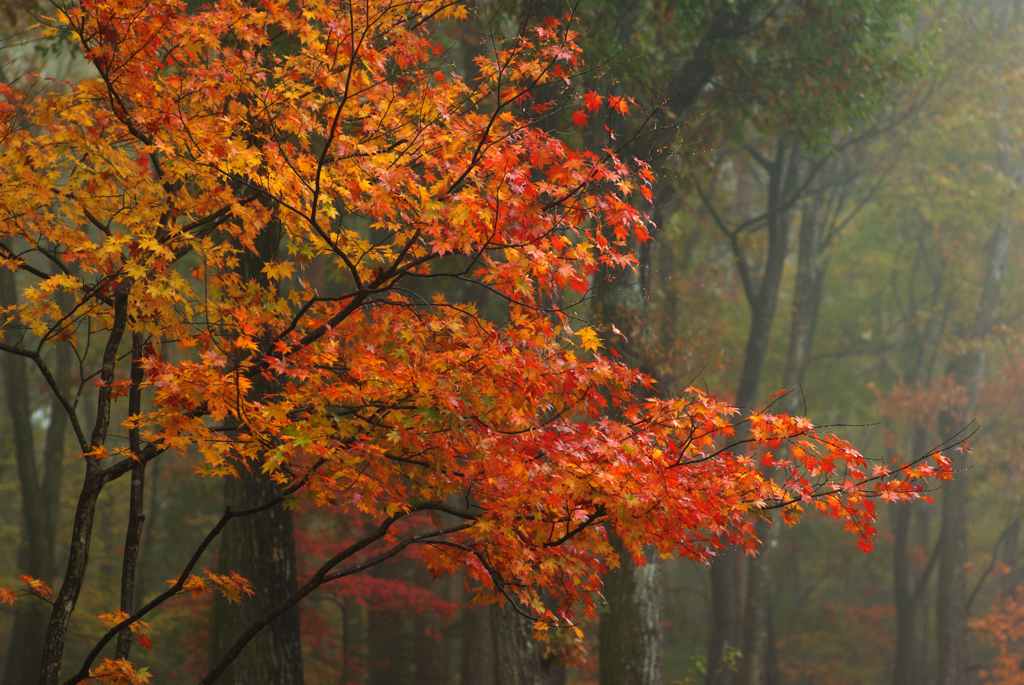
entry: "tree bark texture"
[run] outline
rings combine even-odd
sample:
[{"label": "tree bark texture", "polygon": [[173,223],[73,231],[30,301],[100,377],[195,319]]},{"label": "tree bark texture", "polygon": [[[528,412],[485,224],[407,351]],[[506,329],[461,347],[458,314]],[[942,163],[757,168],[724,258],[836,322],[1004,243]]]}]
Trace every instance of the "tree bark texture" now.
[{"label": "tree bark texture", "polygon": [[[146,463],[141,460],[132,467],[131,474],[128,516],[128,522],[122,558],[122,568],[120,610],[127,614],[132,614],[139,605],[136,590],[138,564],[145,518],[144,503]],[[132,385],[129,391],[129,416],[135,416],[141,413],[141,386],[144,376],[144,371],[141,365],[142,348],[144,343],[142,334],[135,332],[132,338],[132,360],[130,374]],[[129,659],[133,638],[131,630],[124,630],[118,636],[115,658]],[[140,430],[136,427],[129,430],[129,444],[132,454],[137,457],[142,457]]]},{"label": "tree bark texture", "polygon": [[[656,555],[648,555],[645,566],[636,567],[612,534],[612,541],[620,555],[621,567],[606,575],[604,593],[607,604],[600,616],[599,636],[600,648],[600,685],[646,685],[662,682],[662,667],[661,612],[662,592],[661,559]],[[611,287],[595,304],[596,318],[603,324],[610,324],[625,332],[623,337],[612,341],[625,363],[653,375],[649,361],[651,346],[648,342],[652,337],[645,294],[644,278],[638,273],[628,273],[624,276],[616,270],[605,268],[598,272]],[[649,250],[641,253],[640,271],[646,274],[652,256]]]},{"label": "tree bark texture", "polygon": [[[298,590],[294,522],[291,511],[279,505],[260,513],[233,520],[223,531],[218,566],[219,573],[236,572],[253,584],[255,596],[243,598],[241,603],[230,603],[218,594],[215,598],[212,649],[212,662],[227,653],[239,635]],[[259,683],[278,685],[303,685],[303,671],[299,607],[289,609],[260,631],[216,682],[225,685],[247,685]],[[248,473],[240,466],[240,478],[225,478],[225,502],[235,511],[258,506],[278,496],[278,486],[261,469],[261,464],[253,463]],[[275,287],[262,271],[264,264],[276,258],[280,245],[282,228],[278,222],[270,222],[255,240],[256,253],[245,251],[239,265],[240,276],[269,289]],[[264,381],[258,381],[251,390],[255,397],[274,391]]]},{"label": "tree bark texture", "polygon": [[491,607],[491,632],[493,644],[494,685],[566,685],[566,671],[565,667],[543,653],[543,645],[533,639],[533,622],[505,604],[496,604]]},{"label": "tree bark texture", "polygon": [[[231,603],[219,595],[215,596],[213,640],[217,657],[226,652],[240,634],[253,623],[297,591],[296,555],[293,518],[290,510],[277,506],[257,514],[233,520],[223,532],[218,568],[219,573],[236,572],[253,584],[255,593],[252,597],[244,597],[240,603]],[[234,663],[216,682],[223,685],[273,684],[278,685],[303,685],[303,671],[298,607],[293,607],[272,622],[247,645]],[[241,478],[225,478],[225,495],[229,506],[236,510],[254,507],[277,496],[277,487],[258,465],[253,466],[254,474],[242,473]]]},{"label": "tree bark texture", "polygon": [[635,565],[628,555],[622,555],[621,566],[605,576],[604,593],[608,603],[601,616],[599,631],[600,658],[599,671],[599,685],[659,685],[663,682],[662,663],[662,566],[655,554],[649,554],[646,565]]}]

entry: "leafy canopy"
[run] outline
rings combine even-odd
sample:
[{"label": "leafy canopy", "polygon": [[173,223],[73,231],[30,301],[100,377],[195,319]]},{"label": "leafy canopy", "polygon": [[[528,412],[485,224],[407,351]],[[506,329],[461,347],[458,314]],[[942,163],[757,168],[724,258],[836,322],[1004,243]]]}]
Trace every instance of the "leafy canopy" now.
[{"label": "leafy canopy", "polygon": [[[914,480],[937,473],[926,462],[872,469],[846,442],[816,433],[805,419],[756,413],[744,419],[744,440],[732,441],[739,412],[694,388],[676,400],[641,399],[651,380],[602,356],[599,334],[570,315],[598,268],[634,265],[627,241],[648,239],[648,222],[638,207],[654,178],[643,162],[572,148],[543,127],[550,106],[629,112],[627,101],[566,93],[552,104],[532,99],[572,85],[581,66],[572,17],[534,23],[478,60],[482,77],[470,84],[453,72],[430,31],[467,15],[466,4],[441,0],[254,2],[222,0],[194,10],[176,0],[84,0],[59,12],[52,25],[75,36],[98,76],[60,92],[31,98],[6,85],[0,105],[0,260],[23,284],[20,303],[4,312],[4,350],[33,357],[42,369],[51,346],[72,344],[89,371],[100,412],[90,435],[66,396],[83,459],[104,483],[167,453],[197,450],[204,476],[235,477],[250,469],[270,474],[288,495],[380,523],[376,533],[323,563],[319,583],[356,572],[411,544],[424,544],[433,572],[465,571],[489,597],[513,596],[542,618],[568,620],[578,599],[591,612],[602,572],[618,562],[607,541],[613,531],[638,561],[645,545],[705,561],[727,541],[754,550],[753,521],[769,507],[781,507],[790,522],[808,505],[847,522],[869,547],[874,513],[870,498],[909,499],[920,495]],[[503,300],[507,318],[484,317],[475,303],[426,294],[441,275]],[[102,423],[113,415],[134,439],[119,439]],[[203,582],[180,579],[180,592],[201,591]],[[137,411],[126,408],[133,393],[144,399]],[[145,372],[132,380],[132,358]]]}]

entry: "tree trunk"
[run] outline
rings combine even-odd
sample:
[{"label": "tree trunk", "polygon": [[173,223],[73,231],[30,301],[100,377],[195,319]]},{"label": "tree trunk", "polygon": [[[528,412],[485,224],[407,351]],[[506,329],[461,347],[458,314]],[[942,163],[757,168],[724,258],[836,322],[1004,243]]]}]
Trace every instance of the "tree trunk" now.
[{"label": "tree trunk", "polygon": [[[924,596],[923,591],[934,566],[930,563],[916,580],[910,563],[911,525],[915,512],[920,516],[925,514],[920,507],[911,503],[892,504],[893,534],[893,592],[896,615],[896,631],[897,643],[893,674],[893,685],[918,685],[926,681],[925,628],[924,621],[926,613],[923,604]],[[923,454],[927,448],[928,428],[920,425],[916,428],[911,453],[915,455]],[[926,530],[923,539],[918,541],[927,550],[929,543]]]},{"label": "tree trunk", "polygon": [[409,656],[415,656],[415,642],[413,636],[407,628],[406,620],[411,618],[403,612],[391,610],[377,611],[371,610],[369,614],[368,639],[368,685],[413,685],[415,675],[414,662]]},{"label": "tree trunk", "polygon": [[790,393],[780,402],[781,412],[793,414],[801,410],[801,396],[800,389],[809,361],[817,326],[826,270],[821,258],[821,244],[823,227],[816,203],[816,197],[803,203],[800,222],[797,273],[795,282],[789,343],[782,385]]},{"label": "tree trunk", "polygon": [[[631,559],[613,537],[612,543],[620,554],[621,567],[604,578],[604,594],[607,604],[600,616],[599,637],[599,685],[650,685],[662,683],[662,616],[661,559],[655,554],[648,554],[645,566],[635,567]],[[648,361],[650,354],[646,341],[650,339],[645,281],[638,273],[618,274],[608,270],[601,270],[606,282],[613,285],[595,305],[597,319],[603,323],[613,325],[624,332],[624,338],[613,341],[625,363],[653,375],[653,364]],[[650,250],[638,251],[641,258],[640,271],[646,275],[652,256]],[[656,216],[664,218],[666,203],[675,201],[673,194],[667,194],[655,208]]]},{"label": "tree trunk", "polygon": [[778,528],[768,519],[757,521],[756,532],[763,543],[758,556],[748,562],[746,605],[744,612],[741,651],[742,657],[740,663],[737,680],[742,685],[763,685],[766,679],[767,659],[770,648],[774,650],[774,645],[769,646],[769,637],[775,635],[770,625],[769,603],[773,578],[773,560]]},{"label": "tree trunk", "polygon": [[[754,283],[747,255],[733,235],[731,239],[734,255],[751,311],[751,321],[735,405],[749,411],[758,399],[763,368],[768,349],[788,247],[791,212],[786,208],[799,176],[796,145],[786,145],[782,140],[777,142],[775,160],[765,167],[769,175],[767,206],[768,242],[763,271],[758,283]],[[732,662],[744,643],[756,644],[754,636],[744,637],[744,626],[754,629],[754,624],[745,619],[743,609],[755,601],[763,602],[765,598],[759,595],[748,599],[748,589],[744,582],[748,560],[737,550],[726,550],[711,563],[712,593],[712,623],[708,653],[707,685],[730,685],[736,681]],[[758,665],[752,669],[742,666],[741,673],[762,673]],[[764,637],[766,626],[758,624],[757,631]],[[758,655],[756,662],[761,665],[763,655]],[[759,584],[755,590],[755,594],[764,588]],[[760,584],[761,576],[756,571],[755,576]]]},{"label": "tree trunk", "polygon": [[[64,409],[55,398],[49,403],[50,416],[41,458],[37,457],[31,421],[32,408],[29,377],[25,358],[6,353],[3,366],[5,395],[10,416],[16,466],[21,495],[22,523],[17,566],[19,573],[38,578],[53,587],[56,580],[56,520],[58,515],[62,468],[68,419]],[[48,608],[41,601],[29,599],[19,605],[15,613],[3,671],[2,685],[20,685],[31,682],[38,677],[49,614]],[[73,354],[67,343],[57,346],[55,372],[59,383],[67,387],[72,372]],[[17,303],[14,274],[4,268],[0,273],[0,302],[5,307]]]},{"label": "tree trunk", "polygon": [[917,608],[913,596],[909,555],[909,540],[910,526],[913,510],[909,503],[893,504],[893,582],[894,602],[896,613],[896,630],[897,644],[893,675],[893,685],[912,685],[916,682],[917,666],[916,634]]},{"label": "tree trunk", "polygon": [[490,685],[494,668],[491,662],[491,625],[488,612],[485,608],[471,605],[463,609],[461,617],[461,642],[460,685]]},{"label": "tree trunk", "polygon": [[722,551],[710,564],[712,618],[707,661],[707,685],[730,685],[734,682],[736,654],[740,651],[742,610],[741,592],[743,585],[741,574],[745,561],[740,551],[731,548]]},{"label": "tree trunk", "polygon": [[[816,197],[803,203],[800,225],[798,257],[788,349],[782,384],[789,393],[780,400],[779,412],[794,414],[801,410],[801,385],[810,358],[823,289],[825,270],[820,257],[823,226],[816,205]],[[774,568],[774,552],[778,533],[776,516],[757,523],[757,534],[764,544],[758,556],[747,560],[748,574],[745,609],[743,613],[742,654],[738,682],[742,685],[766,685],[770,671],[778,668],[768,657],[775,654],[774,633],[770,608]]]},{"label": "tree trunk", "polygon": [[[239,634],[295,593],[298,589],[294,523],[292,512],[278,504],[263,512],[233,520],[223,531],[218,566],[220,574],[235,571],[253,584],[255,593],[252,597],[244,597],[240,603],[229,603],[219,594],[214,598],[212,654],[213,663],[232,646]],[[248,685],[257,683],[271,685],[303,685],[299,607],[295,606],[285,612],[256,635],[230,667],[215,681],[222,685]],[[240,478],[225,478],[225,501],[234,511],[257,506],[277,497],[279,489],[257,462],[249,465],[251,473],[240,464]],[[283,228],[276,222],[270,222],[254,241],[256,252],[243,250],[238,269],[242,278],[267,289],[275,288],[263,271],[264,265],[277,258]],[[273,391],[264,381],[256,381],[251,391],[257,398]],[[262,344],[269,350],[269,339]]]},{"label": "tree trunk", "polygon": [[[957,478],[945,483],[942,492],[942,525],[940,539],[937,598],[938,685],[962,685],[965,677],[967,614],[967,593],[965,565],[968,559],[966,510],[969,480],[968,476],[969,454],[953,450],[947,455],[952,459]],[[990,253],[981,300],[973,326],[973,336],[976,342],[989,332],[995,320],[1010,237],[1009,221],[1004,221],[996,230],[989,244]],[[940,414],[938,424],[941,437],[948,438],[962,429],[966,418],[973,414],[984,365],[984,349],[977,346],[951,360],[948,371],[955,383],[967,390],[967,401],[957,412],[947,411]]]},{"label": "tree trunk", "polygon": [[543,645],[533,639],[533,622],[505,604],[494,604],[491,609],[491,631],[493,644],[494,666],[494,685],[566,685],[566,668],[551,658],[543,656]]},{"label": "tree trunk", "polygon": [[608,603],[601,616],[599,631],[600,656],[599,685],[659,685],[663,682],[662,667],[662,599],[661,566],[651,553],[645,566],[635,565],[630,557],[619,547],[621,566],[605,576],[604,593]]},{"label": "tree trunk", "polygon": [[[255,595],[243,598],[241,603],[231,603],[219,595],[215,596],[213,640],[217,657],[226,652],[244,629],[296,592],[297,582],[294,524],[291,511],[279,506],[257,514],[232,521],[224,530],[218,565],[219,573],[234,571],[253,583]],[[303,685],[303,671],[298,607],[293,607],[272,622],[248,644],[234,663],[216,682],[221,685],[247,685],[259,683],[278,685]],[[235,510],[254,507],[277,496],[277,487],[258,465],[253,466],[253,474],[243,472],[240,478],[225,478],[225,494],[228,505]]]}]

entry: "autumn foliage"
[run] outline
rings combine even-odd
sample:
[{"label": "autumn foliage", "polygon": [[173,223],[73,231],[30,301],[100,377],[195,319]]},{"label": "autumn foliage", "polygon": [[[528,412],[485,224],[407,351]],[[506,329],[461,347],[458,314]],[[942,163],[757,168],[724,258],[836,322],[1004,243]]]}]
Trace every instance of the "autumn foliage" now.
[{"label": "autumn foliage", "polygon": [[1024,636],[1024,602],[1022,602],[1022,591],[1018,588],[1014,594],[1006,598],[987,615],[973,620],[971,626],[988,643],[997,649],[997,653],[989,668],[979,673],[983,681],[997,685],[1019,685],[1024,682],[1024,669],[1021,664],[1020,651],[1021,640]]},{"label": "autumn foliage", "polygon": [[[637,561],[646,546],[707,561],[728,542],[755,552],[754,520],[779,507],[788,523],[809,507],[846,522],[868,548],[874,531],[872,498],[916,499],[921,478],[949,476],[944,458],[872,466],[843,440],[816,432],[804,418],[740,411],[695,388],[674,400],[649,399],[651,379],[602,355],[599,332],[578,317],[597,270],[632,267],[631,241],[648,241],[651,227],[643,212],[655,177],[644,162],[572,147],[554,135],[560,121],[584,127],[596,111],[623,117],[636,108],[630,101],[573,91],[581,64],[572,17],[536,21],[477,61],[480,78],[468,83],[451,69],[431,29],[466,16],[465,4],[438,0],[279,3],[224,0],[193,10],[174,0],[83,0],[47,21],[77,41],[98,75],[61,93],[32,97],[5,85],[0,110],[0,231],[2,267],[18,272],[21,302],[3,312],[3,350],[31,358],[69,411],[86,471],[82,502],[137,465],[192,450],[202,454],[201,475],[232,478],[256,470],[273,476],[283,494],[272,506],[308,503],[366,521],[364,538],[326,553],[294,600],[418,544],[432,573],[465,573],[484,599],[509,599],[545,621],[571,622],[575,611],[593,612],[603,572],[619,563],[608,542],[613,531]],[[59,665],[72,601],[83,584],[92,519],[78,506],[68,572],[55,604],[45,657]],[[89,427],[47,367],[49,348],[73,344],[99,410]],[[215,588],[245,602],[245,580],[185,569],[169,590],[132,616],[106,615],[112,636],[177,594]],[[99,682],[145,682],[129,663],[85,663]],[[453,302],[436,293],[439,278],[464,283],[476,296]],[[501,315],[483,315],[484,302],[501,302]]]}]

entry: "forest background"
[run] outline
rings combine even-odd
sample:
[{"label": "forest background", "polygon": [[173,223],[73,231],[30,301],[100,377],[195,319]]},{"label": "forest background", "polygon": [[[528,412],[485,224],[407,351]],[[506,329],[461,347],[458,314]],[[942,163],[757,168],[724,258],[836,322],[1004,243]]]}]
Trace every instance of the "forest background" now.
[{"label": "forest background", "polygon": [[[385,684],[696,683],[759,685],[818,683],[1022,683],[1018,641],[1024,634],[1021,449],[1024,385],[1021,211],[1024,174],[1024,7],[1012,0],[941,1],[893,0],[586,0],[573,8],[557,3],[479,2],[478,13],[433,26],[454,67],[470,80],[489,36],[514,35],[525,16],[577,14],[586,61],[595,67],[574,88],[631,99],[649,120],[610,118],[580,130],[564,111],[550,125],[570,143],[600,150],[610,135],[629,142],[626,151],[655,165],[654,203],[641,207],[658,226],[653,240],[638,245],[637,272],[594,279],[591,299],[575,312],[599,330],[605,350],[652,375],[664,397],[698,385],[741,407],[775,406],[833,427],[871,458],[923,454],[952,438],[970,440],[954,452],[958,478],[932,494],[937,502],[881,505],[874,553],[865,555],[839,525],[809,516],[800,526],[766,525],[758,530],[767,546],[755,560],[730,551],[709,566],[651,555],[647,566],[610,573],[599,618],[538,648],[510,638],[524,623],[505,609],[473,605],[459,576],[433,579],[410,557],[340,582],[301,608],[304,682]],[[0,557],[0,585],[14,586],[31,563],[25,512],[35,506],[65,540],[74,503],[75,458],[49,435],[53,410],[40,380],[18,357],[4,356],[0,445],[0,549],[21,551]],[[156,463],[150,471],[139,565],[139,595],[157,593],[222,513],[225,494],[220,480],[195,478],[188,460]],[[150,637],[161,649],[134,655],[160,682],[179,682],[202,672],[217,647],[210,635],[211,597],[181,601],[152,624]],[[42,36],[32,26],[43,5],[6,3],[1,66],[7,84],[28,71],[73,82],[92,75],[66,44]],[[82,615],[94,616],[116,606],[129,484],[113,483],[99,498],[90,588],[79,600]],[[340,522],[300,509],[296,513],[299,561],[320,557]],[[5,645],[3,683],[22,683],[26,653],[14,625],[20,605],[0,605],[0,645]],[[84,652],[104,632],[101,624],[73,623],[68,650]],[[535,650],[528,673],[509,666],[508,651]],[[473,297],[453,281],[438,288],[452,301]],[[28,486],[19,449],[42,467]],[[53,584],[61,558],[30,574]],[[479,307],[500,320],[500,304],[482,299]]]}]

